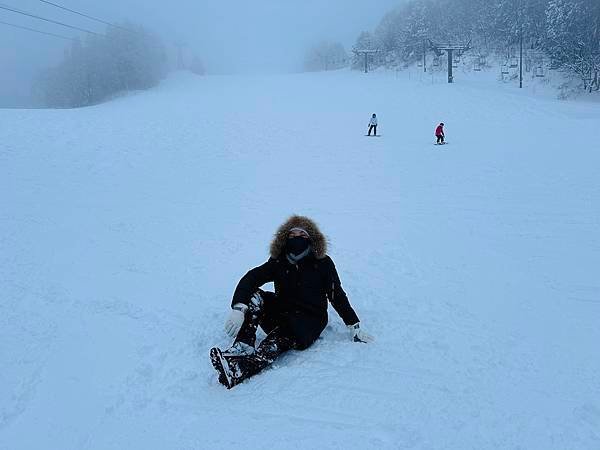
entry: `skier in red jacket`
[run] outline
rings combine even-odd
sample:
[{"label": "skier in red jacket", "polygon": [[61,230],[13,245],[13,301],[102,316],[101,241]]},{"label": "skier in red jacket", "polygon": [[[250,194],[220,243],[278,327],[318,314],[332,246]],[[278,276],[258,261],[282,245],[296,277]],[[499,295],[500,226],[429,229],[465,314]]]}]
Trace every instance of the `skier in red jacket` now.
[{"label": "skier in red jacket", "polygon": [[444,128],[444,123],[440,123],[437,127],[435,131],[435,133],[437,140],[437,144],[444,144],[445,142],[444,143],[445,136],[443,126]]}]

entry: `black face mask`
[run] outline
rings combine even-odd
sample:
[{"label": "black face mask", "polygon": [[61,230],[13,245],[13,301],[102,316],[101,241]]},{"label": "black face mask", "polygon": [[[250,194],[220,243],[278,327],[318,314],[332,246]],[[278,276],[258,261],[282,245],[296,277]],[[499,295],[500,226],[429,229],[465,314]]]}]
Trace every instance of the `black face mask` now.
[{"label": "black face mask", "polygon": [[298,236],[292,238],[288,238],[287,242],[286,247],[287,252],[292,254],[296,256],[302,253],[308,248],[310,243],[308,239]]}]

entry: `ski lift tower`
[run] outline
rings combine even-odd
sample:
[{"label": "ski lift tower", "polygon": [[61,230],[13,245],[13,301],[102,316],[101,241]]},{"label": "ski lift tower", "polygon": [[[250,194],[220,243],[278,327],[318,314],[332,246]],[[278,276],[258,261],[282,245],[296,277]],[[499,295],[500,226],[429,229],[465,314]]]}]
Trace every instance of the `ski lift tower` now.
[{"label": "ski lift tower", "polygon": [[442,56],[444,51],[447,52],[448,58],[448,83],[453,83],[453,57],[455,52],[460,57],[464,53],[470,49],[470,41],[467,45],[459,44],[435,44],[430,41],[430,47],[438,57]]},{"label": "ski lift tower", "polygon": [[364,55],[364,72],[368,74],[368,55],[378,53],[379,51],[380,50],[372,49],[357,49],[353,51],[358,55]]}]

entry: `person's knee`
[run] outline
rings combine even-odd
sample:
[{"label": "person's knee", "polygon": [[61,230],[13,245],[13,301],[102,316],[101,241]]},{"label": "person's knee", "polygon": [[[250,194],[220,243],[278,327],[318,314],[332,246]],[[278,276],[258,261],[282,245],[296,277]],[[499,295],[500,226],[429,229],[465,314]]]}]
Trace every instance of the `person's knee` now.
[{"label": "person's knee", "polygon": [[275,301],[277,295],[273,292],[268,291],[264,291],[260,288],[258,292],[259,292],[265,304],[270,304]]},{"label": "person's knee", "polygon": [[252,296],[249,303],[249,308],[255,311],[261,311],[265,309],[265,304],[270,304],[273,302],[275,294],[273,292],[265,291],[261,290],[263,289],[258,289]]},{"label": "person's knee", "polygon": [[263,331],[268,334],[275,328],[279,325],[279,320],[276,297],[275,293],[267,291],[261,291],[261,295],[263,300],[261,315],[259,324]]}]

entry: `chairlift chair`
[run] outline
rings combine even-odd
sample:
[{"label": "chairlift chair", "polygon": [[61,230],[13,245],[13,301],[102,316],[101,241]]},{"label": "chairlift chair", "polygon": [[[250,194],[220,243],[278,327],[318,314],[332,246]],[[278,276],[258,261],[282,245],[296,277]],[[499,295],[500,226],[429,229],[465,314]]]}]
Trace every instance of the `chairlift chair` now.
[{"label": "chairlift chair", "polygon": [[536,69],[535,76],[539,78],[543,78],[545,76],[543,67],[542,66],[538,66]]},{"label": "chairlift chair", "polygon": [[508,64],[503,64],[501,68],[501,71],[502,75],[506,75],[509,74],[509,69]]},{"label": "chairlift chair", "polygon": [[512,68],[514,68],[518,67],[518,59],[515,57],[514,57],[510,59],[510,67]]}]

